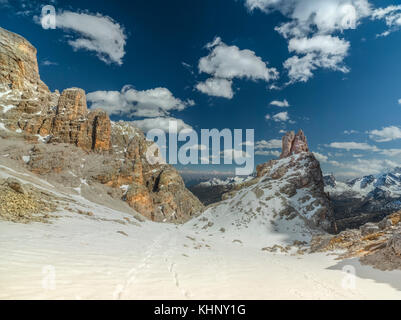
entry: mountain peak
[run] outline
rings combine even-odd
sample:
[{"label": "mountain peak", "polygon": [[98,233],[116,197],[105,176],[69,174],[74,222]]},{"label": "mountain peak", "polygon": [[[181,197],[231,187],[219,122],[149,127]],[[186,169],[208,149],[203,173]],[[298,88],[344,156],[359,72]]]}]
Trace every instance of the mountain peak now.
[{"label": "mountain peak", "polygon": [[297,134],[296,135],[294,131],[287,132],[285,136],[282,139],[282,153],[280,157],[280,159],[282,159],[288,157],[292,155],[301,153],[302,152],[309,152],[309,148],[308,146],[307,139],[302,130],[299,130]]}]

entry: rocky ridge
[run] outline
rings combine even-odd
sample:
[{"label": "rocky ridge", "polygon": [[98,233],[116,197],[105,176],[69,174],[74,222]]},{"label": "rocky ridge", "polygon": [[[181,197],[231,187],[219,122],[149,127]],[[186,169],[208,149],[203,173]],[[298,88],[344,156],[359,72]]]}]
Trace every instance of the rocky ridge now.
[{"label": "rocky ridge", "polygon": [[[73,185],[77,183],[74,175],[84,181],[90,181],[93,185],[100,184],[108,189],[108,193],[128,203],[132,208],[151,220],[167,222],[183,222],[202,211],[203,207],[199,200],[186,189],[183,180],[174,168],[165,164],[152,165],[147,161],[146,153],[154,144],[148,141],[140,130],[125,122],[112,123],[105,112],[101,110],[88,110],[85,91],[78,88],[65,89],[61,94],[57,91],[52,93],[40,79],[35,48],[26,40],[20,36],[0,28],[0,135],[2,139],[23,139],[32,146],[26,152],[26,147],[12,148],[3,143],[4,150],[9,156],[25,163],[26,167],[35,173],[49,179],[65,178],[64,183]],[[95,162],[97,166],[85,165],[75,156],[79,154],[87,156]],[[75,146],[72,149],[64,144]],[[79,163],[71,163],[73,159]]]}]

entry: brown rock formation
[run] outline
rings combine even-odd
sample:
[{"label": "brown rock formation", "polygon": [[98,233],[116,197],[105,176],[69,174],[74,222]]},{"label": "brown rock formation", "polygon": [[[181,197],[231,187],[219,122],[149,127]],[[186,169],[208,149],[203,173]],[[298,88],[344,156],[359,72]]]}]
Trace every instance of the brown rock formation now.
[{"label": "brown rock formation", "polygon": [[[3,115],[4,122],[8,130],[20,132],[26,137],[27,143],[38,143],[38,140],[49,144],[49,148],[33,147],[30,153],[30,161],[26,164],[31,171],[44,176],[61,175],[66,171],[73,172],[83,179],[88,179],[114,189],[113,194],[118,195],[133,208],[143,215],[155,221],[184,222],[204,208],[199,200],[186,189],[182,179],[176,170],[168,165],[150,165],[145,156],[147,150],[153,143],[147,141],[141,131],[124,122],[112,123],[106,113],[100,110],[88,110],[85,91],[78,88],[65,89],[60,96],[58,91],[52,94],[40,79],[36,57],[36,49],[27,41],[19,36],[0,28],[0,114],[4,107],[12,105]],[[95,151],[97,155],[92,160],[98,163],[83,172],[81,165],[71,163],[69,151],[50,146],[60,143],[71,144],[87,152]],[[122,188],[127,191],[120,196]]]},{"label": "brown rock formation", "polygon": [[367,264],[382,270],[401,270],[401,212],[397,212],[385,218],[380,223],[369,223],[360,227],[359,229],[350,229],[342,232],[334,236],[316,236],[312,242],[312,251],[322,252],[331,251],[342,252],[339,258],[346,259],[356,257],[360,258],[362,264]]},{"label": "brown rock formation", "polygon": [[19,91],[26,95],[40,93],[48,94],[49,91],[46,85],[40,80],[36,55],[37,53],[36,49],[26,40],[20,36],[0,28],[0,63],[1,67],[0,78],[0,85],[3,89]]},{"label": "brown rock formation", "polygon": [[[324,191],[324,180],[319,161],[315,157],[309,150],[306,137],[301,129],[296,135],[292,132],[287,133],[283,138],[283,148],[280,160],[272,160],[266,163],[257,166],[257,177],[265,179],[279,180],[285,178],[291,171],[295,172],[286,178],[287,186],[279,191],[291,197],[294,196],[298,190],[308,190],[309,195],[315,199],[308,209],[308,211],[314,211],[312,219],[314,225],[319,226],[330,232],[335,232],[336,227],[333,221],[333,209],[327,195]],[[288,157],[288,161],[281,160]]]},{"label": "brown rock formation", "polygon": [[307,140],[302,130],[298,130],[300,131],[295,135],[294,131],[289,132],[283,137],[282,142],[282,153],[280,157],[281,159],[285,158],[294,154],[298,154],[302,152],[309,152],[308,143],[307,145]]},{"label": "brown rock formation", "polygon": [[51,134],[50,142],[57,142],[70,143],[88,151],[109,151],[111,144],[111,125],[109,117],[104,111],[96,110],[89,112],[87,108],[85,91],[77,88],[65,89],[60,97],[57,107],[56,113],[50,123],[49,133]]}]

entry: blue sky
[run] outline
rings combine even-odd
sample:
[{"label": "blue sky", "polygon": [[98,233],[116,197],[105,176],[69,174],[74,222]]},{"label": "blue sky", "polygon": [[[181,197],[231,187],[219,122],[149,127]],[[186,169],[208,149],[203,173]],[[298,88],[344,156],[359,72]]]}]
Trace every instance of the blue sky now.
[{"label": "blue sky", "polygon": [[[51,90],[78,87],[85,89],[92,107],[104,107],[114,120],[142,121],[136,123],[145,129],[159,125],[164,118],[180,119],[183,126],[199,129],[255,129],[256,163],[262,163],[277,156],[279,143],[283,131],[303,129],[325,172],[333,172],[343,179],[378,172],[401,164],[401,66],[399,62],[401,54],[401,6],[395,1],[341,0],[240,0],[104,1],[24,1],[0,0],[0,26],[26,37],[38,50],[41,77]],[[57,30],[43,29],[38,18],[44,4],[53,4],[57,11]],[[179,167],[183,170],[233,170],[229,165]]]}]

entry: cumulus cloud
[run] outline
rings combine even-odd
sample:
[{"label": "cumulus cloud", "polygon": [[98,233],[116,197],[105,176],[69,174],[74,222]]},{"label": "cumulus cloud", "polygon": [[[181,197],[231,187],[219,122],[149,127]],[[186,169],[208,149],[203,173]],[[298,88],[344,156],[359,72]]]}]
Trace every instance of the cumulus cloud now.
[{"label": "cumulus cloud", "polygon": [[390,127],[385,127],[380,130],[373,130],[369,132],[370,136],[371,139],[377,142],[386,142],[394,140],[401,139],[401,130],[399,127],[393,126],[388,126]]},{"label": "cumulus cloud", "polygon": [[221,97],[229,99],[232,99],[234,95],[232,88],[232,81],[230,80],[218,78],[210,78],[203,82],[199,83],[196,85],[196,89],[201,92],[211,96]]},{"label": "cumulus cloud", "polygon": [[232,79],[235,78],[244,78],[252,80],[260,80],[269,81],[277,78],[278,74],[276,68],[268,68],[266,63],[251,50],[241,50],[236,46],[229,46],[222,42],[221,38],[216,38],[213,42],[207,45],[207,48],[213,49],[209,55],[200,59],[199,64],[199,71],[206,73],[218,78]]},{"label": "cumulus cloud", "polygon": [[311,38],[294,38],[289,41],[289,52],[295,52],[299,54],[306,54],[314,52],[329,56],[332,55],[342,55],[346,54],[350,46],[349,42],[343,40],[333,36],[329,35],[317,35]]},{"label": "cumulus cloud", "polygon": [[192,100],[183,101],[173,96],[173,95],[167,88],[158,88],[141,91],[139,91],[130,86],[124,86],[121,91],[98,91],[87,94],[87,99],[91,104],[91,109],[98,108],[103,109],[111,115],[117,115],[129,117],[155,117],[168,115],[171,110],[182,111],[187,107],[195,104]]},{"label": "cumulus cloud", "polygon": [[276,150],[271,150],[274,149],[281,149],[282,145],[282,141],[278,139],[272,139],[267,141],[265,140],[257,141],[255,144],[255,153],[256,155],[267,156],[272,156],[279,157],[281,153],[280,152]]},{"label": "cumulus cloud", "polygon": [[370,145],[366,143],[350,142],[333,142],[328,145],[329,147],[337,149],[343,149],[348,151],[353,150],[358,150],[373,151],[377,151],[379,150],[376,146]]},{"label": "cumulus cloud", "polygon": [[[122,65],[125,54],[125,46],[127,37],[125,33],[124,28],[110,17],[99,14],[93,14],[85,12],[60,11],[56,16],[56,27],[72,33],[72,37],[69,38],[68,43],[74,50],[85,50],[95,52],[99,59],[108,64],[113,63],[118,65]],[[39,22],[39,17],[34,19]]]},{"label": "cumulus cloud", "polygon": [[355,161],[338,163],[337,167],[341,168],[346,171],[338,173],[338,175],[353,177],[358,176],[369,174],[377,174],[381,173],[387,169],[391,169],[400,166],[401,163],[385,159],[356,159]]},{"label": "cumulus cloud", "polygon": [[299,81],[304,82],[308,81],[313,75],[313,71],[319,68],[334,70],[346,73],[350,71],[343,63],[344,60],[348,53],[350,45],[348,41],[329,35],[318,35],[311,38],[294,38],[289,41],[289,51],[305,55],[301,57],[297,55],[290,58],[284,62],[284,66],[288,71],[291,82]]},{"label": "cumulus cloud", "polygon": [[311,0],[307,1],[301,0],[246,0],[245,5],[251,11],[259,9],[267,13],[275,10],[280,12],[290,20],[276,27],[276,31],[289,41],[289,51],[296,54],[284,62],[284,68],[287,69],[291,83],[300,81],[305,82],[312,78],[315,70],[319,68],[323,68],[346,73],[350,70],[344,65],[344,60],[348,53],[350,44],[349,42],[332,35],[349,29],[355,29],[363,18],[368,17],[371,13],[371,6],[368,0]]},{"label": "cumulus cloud", "polygon": [[[207,44],[206,47],[210,52],[207,56],[203,57],[199,60],[198,68],[200,73],[206,73],[213,77],[197,85],[195,88],[202,92],[210,95],[223,97],[231,99],[233,97],[232,84],[232,79],[246,79],[254,81],[262,80],[267,82],[278,78],[278,71],[274,68],[269,68],[266,62],[265,62],[252,51],[247,49],[242,50],[235,46],[229,46],[224,43],[220,37],[216,37],[212,42]],[[221,95],[217,92],[219,88],[223,89]]]},{"label": "cumulus cloud", "polygon": [[166,132],[169,132],[170,122],[174,121],[175,122],[177,123],[177,132],[173,132],[171,133],[176,133],[182,131],[180,130],[187,129],[192,130],[192,127],[184,122],[183,120],[171,117],[154,117],[156,118],[151,118],[140,120],[132,121],[131,123],[135,126],[143,130],[145,133],[153,129],[160,129]]},{"label": "cumulus cloud", "polygon": [[271,102],[270,105],[276,106],[279,107],[288,107],[290,106],[289,102],[285,99],[282,101],[280,101],[276,100]]},{"label": "cumulus cloud", "polygon": [[289,117],[288,112],[281,112],[277,114],[275,114],[272,118],[273,120],[277,122],[285,122],[289,120]]},{"label": "cumulus cloud", "polygon": [[282,141],[279,139],[272,139],[267,141],[265,140],[258,141],[255,143],[256,149],[280,149],[282,146]]}]

